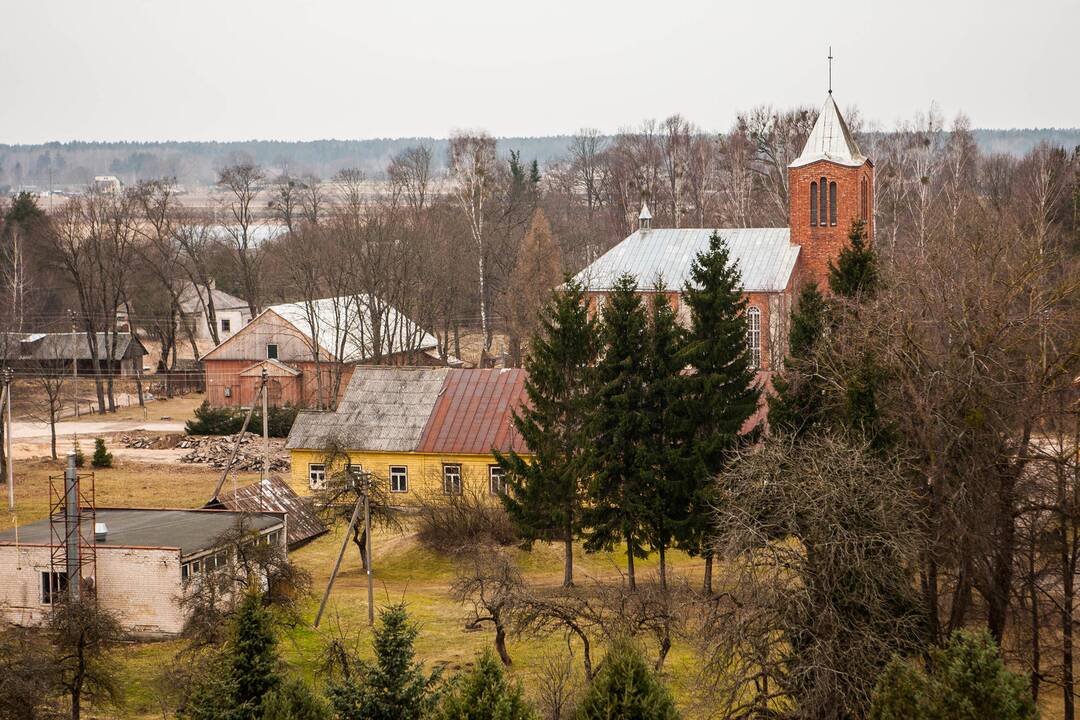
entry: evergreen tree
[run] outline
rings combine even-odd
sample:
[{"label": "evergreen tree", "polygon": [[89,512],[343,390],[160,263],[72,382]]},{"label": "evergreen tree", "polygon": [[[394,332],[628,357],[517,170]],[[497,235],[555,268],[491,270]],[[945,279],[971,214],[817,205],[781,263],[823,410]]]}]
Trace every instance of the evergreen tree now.
[{"label": "evergreen tree", "polygon": [[628,587],[636,589],[634,559],[647,557],[644,533],[645,520],[652,511],[648,442],[651,429],[644,388],[647,350],[647,314],[632,276],[623,274],[616,282],[603,312],[600,334],[604,349],[595,369],[595,380],[588,423],[591,446],[587,454],[589,475],[588,498],[583,514],[585,546],[587,551],[609,550],[622,540],[626,546]]},{"label": "evergreen tree", "polygon": [[263,605],[261,594],[252,591],[246,594],[235,617],[230,648],[230,669],[232,697],[232,718],[256,718],[264,695],[276,688],[281,681],[277,671],[278,660],[273,620],[270,610]]},{"label": "evergreen tree", "polygon": [[829,260],[829,286],[833,293],[843,298],[853,298],[873,294],[877,287],[879,279],[879,274],[876,253],[867,245],[866,225],[863,220],[857,219],[852,222],[848,237],[850,245],[842,249],[835,265]]},{"label": "evergreen tree", "polygon": [[777,430],[799,436],[822,421],[824,388],[815,373],[812,361],[815,348],[825,332],[828,321],[828,306],[816,283],[810,282],[801,289],[796,309],[791,318],[788,346],[788,355],[783,372],[776,374],[773,379],[774,394],[768,398],[770,426]]},{"label": "evergreen tree", "polygon": [[358,670],[342,681],[331,683],[327,693],[331,703],[340,720],[421,720],[432,710],[437,699],[434,690],[440,676],[439,671],[425,674],[422,664],[415,660],[414,642],[418,633],[416,626],[410,622],[403,603],[381,610],[379,624],[375,631],[373,644],[376,658],[374,663],[362,662]]},{"label": "evergreen tree", "polygon": [[697,467],[688,455],[683,433],[677,432],[681,424],[679,397],[682,387],[682,362],[680,356],[682,333],[664,287],[658,284],[654,289],[650,306],[644,380],[646,412],[650,426],[647,444],[650,488],[647,496],[653,505],[644,520],[644,532],[650,547],[658,552],[661,585],[666,587],[667,549],[672,546],[677,528],[686,521],[690,500],[686,494],[687,480]]},{"label": "evergreen tree", "polygon": [[982,720],[989,717],[998,720],[1032,720],[1038,716],[1027,679],[1007,669],[991,636],[986,631],[974,632],[960,630],[953,633],[945,646],[930,649],[930,673],[899,658],[894,658],[882,673],[874,691],[870,716],[872,720]]},{"label": "evergreen tree", "polygon": [[327,703],[304,682],[296,677],[283,683],[264,698],[261,707],[260,720],[330,720],[332,713]]},{"label": "evergreen tree", "polygon": [[742,291],[741,275],[720,235],[713,232],[707,249],[696,256],[691,268],[691,278],[683,289],[682,299],[690,310],[691,322],[680,359],[694,371],[682,381],[681,417],[687,445],[697,466],[688,479],[689,513],[677,536],[679,546],[691,554],[702,554],[706,559],[705,590],[711,591],[712,555],[706,540],[711,529],[713,477],[724,465],[730,451],[740,443],[742,429],[757,410],[760,394],[747,341],[746,299]]},{"label": "evergreen tree", "polygon": [[582,498],[582,458],[586,444],[583,422],[586,411],[588,374],[596,356],[597,322],[590,317],[584,292],[580,284],[568,279],[563,288],[553,293],[540,318],[540,328],[533,337],[525,366],[528,373],[524,386],[530,403],[514,413],[514,424],[532,456],[528,462],[513,451],[505,455],[495,452],[496,459],[507,472],[507,492],[501,498],[526,543],[538,540],[562,542],[564,546],[564,587],[573,585],[573,542],[579,529]]},{"label": "evergreen tree", "polygon": [[102,468],[112,467],[113,458],[112,454],[108,452],[103,438],[95,438],[95,449],[91,459],[91,463],[93,467]]},{"label": "evergreen tree", "polygon": [[677,720],[679,716],[670,692],[645,661],[637,649],[626,641],[621,641],[614,644],[606,656],[603,665],[593,680],[579,706],[577,720],[610,720],[626,718],[637,720]]},{"label": "evergreen tree", "polygon": [[454,679],[433,716],[433,720],[534,720],[537,716],[525,697],[521,685],[508,679],[501,664],[488,649],[480,657],[474,668]]},{"label": "evergreen tree", "polygon": [[530,182],[534,187],[538,187],[541,181],[541,175],[539,168],[538,161],[534,158],[530,165]]}]

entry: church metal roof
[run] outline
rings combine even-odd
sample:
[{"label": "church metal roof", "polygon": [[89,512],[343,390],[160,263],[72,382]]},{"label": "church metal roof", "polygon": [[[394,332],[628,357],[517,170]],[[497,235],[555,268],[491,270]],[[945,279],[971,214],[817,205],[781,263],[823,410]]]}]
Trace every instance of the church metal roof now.
[{"label": "church metal roof", "polygon": [[641,289],[646,290],[660,278],[669,290],[680,290],[689,281],[692,262],[698,254],[708,249],[710,236],[716,231],[728,246],[731,259],[738,262],[743,289],[748,292],[781,292],[787,287],[800,250],[799,246],[790,244],[789,228],[707,228],[703,229],[653,229],[636,231],[579,273],[575,279],[589,291],[610,291],[620,275],[629,273],[635,276]]},{"label": "church metal roof", "polygon": [[867,159],[858,148],[830,92],[800,155],[789,167],[798,167],[822,160],[826,160],[851,167],[861,166]]}]

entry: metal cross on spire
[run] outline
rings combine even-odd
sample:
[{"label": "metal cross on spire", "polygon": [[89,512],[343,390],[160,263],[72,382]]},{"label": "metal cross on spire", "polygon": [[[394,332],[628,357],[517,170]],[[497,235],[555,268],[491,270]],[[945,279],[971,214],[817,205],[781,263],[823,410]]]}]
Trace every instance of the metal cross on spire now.
[{"label": "metal cross on spire", "polygon": [[832,66],[833,56],[831,46],[829,47],[828,64],[828,92],[831,96],[832,92]]}]

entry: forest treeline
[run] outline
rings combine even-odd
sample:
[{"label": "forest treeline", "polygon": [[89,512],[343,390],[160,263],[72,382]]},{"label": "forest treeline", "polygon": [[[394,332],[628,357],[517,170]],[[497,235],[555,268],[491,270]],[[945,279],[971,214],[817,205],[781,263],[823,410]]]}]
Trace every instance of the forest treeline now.
[{"label": "forest treeline", "polygon": [[[0,192],[31,185],[39,191],[86,186],[96,175],[114,175],[127,184],[164,177],[174,177],[184,185],[213,185],[221,167],[243,159],[270,168],[279,173],[328,177],[345,168],[358,168],[374,179],[385,179],[385,169],[391,158],[402,150],[420,143],[433,148],[437,170],[444,170],[448,138],[418,137],[350,140],[280,141],[256,140],[233,141],[99,142],[76,141],[35,144],[0,144]],[[1080,144],[1080,128],[1029,128],[1021,129],[973,129],[972,135],[981,152],[1021,157],[1041,142],[1072,148]],[[545,166],[565,155],[573,136],[555,135],[532,137],[501,137],[497,139],[499,154],[507,158],[511,149]],[[606,142],[616,135],[605,135]]]}]

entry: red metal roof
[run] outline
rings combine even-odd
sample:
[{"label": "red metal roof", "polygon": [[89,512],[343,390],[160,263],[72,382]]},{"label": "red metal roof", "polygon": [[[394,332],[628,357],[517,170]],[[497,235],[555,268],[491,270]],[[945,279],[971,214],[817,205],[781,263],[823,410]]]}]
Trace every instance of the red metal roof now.
[{"label": "red metal roof", "polygon": [[417,448],[417,452],[444,453],[485,454],[493,450],[526,452],[525,444],[512,425],[512,413],[526,401],[524,386],[526,375],[523,369],[456,369],[448,372],[444,386],[424,429]]}]

